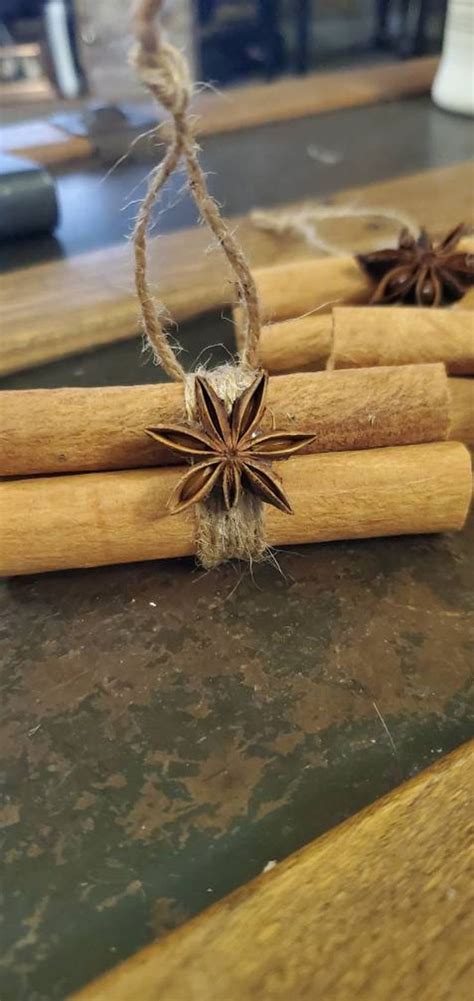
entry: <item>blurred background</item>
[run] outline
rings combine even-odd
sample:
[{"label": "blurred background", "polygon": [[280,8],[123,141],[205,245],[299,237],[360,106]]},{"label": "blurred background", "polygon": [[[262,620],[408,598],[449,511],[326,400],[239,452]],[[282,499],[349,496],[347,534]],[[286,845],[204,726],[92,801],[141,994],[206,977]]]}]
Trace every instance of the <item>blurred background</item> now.
[{"label": "blurred background", "polygon": [[[438,52],[441,46],[446,0],[167,0],[167,26],[173,40],[185,48],[192,61],[196,78],[222,87],[254,80],[267,80],[290,74],[302,74],[322,68],[338,68]],[[102,102],[132,99],[140,94],[131,70],[126,69],[126,56],[130,41],[131,0],[0,0],[0,85],[3,114],[5,121],[17,121],[31,115],[32,104],[37,111],[88,96]]]},{"label": "blurred background", "polygon": [[[60,1001],[81,985],[370,803],[472,735],[464,631],[470,535],[453,537],[338,542],[287,554],[281,577],[264,565],[257,580],[192,574],[183,560],[23,578],[5,584],[0,596],[5,655],[5,803],[1,844],[5,870],[1,1001]],[[253,269],[316,255],[302,238],[263,232],[248,215],[255,208],[288,215],[317,202],[401,211],[440,236],[463,219],[473,219],[472,149],[474,1],[438,0],[167,0],[168,35],[189,56],[195,79],[211,85],[194,99],[195,126],[210,191],[235,227]],[[130,238],[149,172],[162,155],[169,132],[128,65],[133,0],[0,0],[0,390],[152,384],[164,378],[142,350]],[[169,179],[150,226],[150,282],[176,322],[184,366],[225,362],[236,346],[228,307],[233,294],[221,253],[201,226],[182,171]],[[399,234],[380,219],[370,216],[324,229],[323,240],[349,249],[376,249]],[[451,89],[434,88],[444,64]]]},{"label": "blurred background", "polygon": [[[163,149],[151,135],[158,111],[129,66],[128,55],[132,42],[133,0],[0,0],[0,267],[28,265],[38,254],[47,256],[84,251],[128,235],[133,221],[128,202],[143,193],[144,163],[156,162]],[[241,149],[242,131],[283,119],[291,122],[322,111],[325,115],[323,129],[330,124],[327,112],[376,101],[429,92],[442,42],[448,0],[165,0],[162,18],[170,40],[186,53],[198,91],[193,107],[200,134],[217,138],[216,156],[222,150],[218,134],[241,130],[237,145]],[[275,202],[266,162],[264,189],[250,191],[244,206],[234,202],[241,185],[212,154],[212,142],[205,145],[211,152],[210,171],[228,178],[227,191],[221,192],[213,179],[210,186],[227,211],[240,212],[252,205]],[[167,214],[165,227],[195,223],[195,215],[185,199],[178,219]],[[54,234],[54,240],[21,248],[18,240]],[[114,164],[124,165],[105,187],[100,182]],[[313,176],[306,187],[324,193],[320,177]],[[306,145],[294,150],[299,165],[304,161]],[[289,172],[293,194],[300,165]],[[345,129],[333,136],[338,146]],[[231,160],[228,142],[222,149]],[[278,153],[279,164],[284,164],[283,151]],[[282,188],[281,198],[292,199]]]}]

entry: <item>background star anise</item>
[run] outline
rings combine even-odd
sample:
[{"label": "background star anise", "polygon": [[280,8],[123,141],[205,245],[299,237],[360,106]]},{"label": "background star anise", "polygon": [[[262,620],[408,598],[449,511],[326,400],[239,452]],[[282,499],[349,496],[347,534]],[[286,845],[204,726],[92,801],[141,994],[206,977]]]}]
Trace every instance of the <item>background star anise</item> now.
[{"label": "background star anise", "polygon": [[456,252],[457,244],[466,231],[465,224],[460,224],[438,243],[434,243],[423,228],[417,240],[404,228],[400,234],[398,248],[386,249],[363,255],[358,255],[357,259],[362,268],[377,284],[371,299],[371,304],[382,304],[400,301],[425,306],[437,307],[460,299],[474,282],[474,256],[467,252]]},{"label": "background star anise", "polygon": [[214,490],[219,492],[225,509],[229,510],[237,504],[242,490],[249,491],[262,500],[287,513],[293,512],[278,479],[268,464],[275,459],[284,459],[314,440],[314,435],[293,431],[273,431],[260,435],[257,430],[264,413],[268,377],[263,371],[235,401],[230,416],[226,411],[224,403],[206,380],[197,376],[195,382],[196,409],[200,427],[170,425],[147,428],[146,433],[190,461],[198,460],[179,481],[169,501],[170,508],[174,514],[204,499]]}]

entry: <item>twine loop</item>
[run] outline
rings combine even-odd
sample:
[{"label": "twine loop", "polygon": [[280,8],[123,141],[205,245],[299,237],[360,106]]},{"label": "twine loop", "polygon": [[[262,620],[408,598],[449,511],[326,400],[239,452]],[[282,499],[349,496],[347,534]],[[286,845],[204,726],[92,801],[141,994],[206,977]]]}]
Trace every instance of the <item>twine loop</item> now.
[{"label": "twine loop", "polygon": [[152,208],[162,187],[184,159],[190,191],[202,218],[224,252],[234,277],[244,317],[244,328],[240,358],[242,364],[254,370],[258,365],[258,353],[260,333],[260,313],[256,286],[247,261],[234,235],[222,217],[218,205],[209,193],[205,176],[200,164],[197,149],[187,112],[192,89],[188,67],[184,56],[170,43],[163,39],[156,21],[162,6],[162,0],[140,0],[135,16],[136,42],[130,57],[140,79],[149,89],[158,103],[170,111],[173,121],[173,135],[164,158],[150,177],[148,189],[138,214],[133,236],[135,253],[135,280],[146,340],[151,347],[156,361],[173,380],[185,382],[186,374],[170,344],[165,329],[163,308],[156,304],[148,283],[147,266],[147,234]]},{"label": "twine loop", "polygon": [[[191,194],[200,214],[224,253],[233,274],[244,316],[244,328],[238,364],[225,366],[213,372],[206,372],[206,378],[213,384],[229,413],[236,398],[254,379],[257,367],[260,332],[260,311],[256,287],[248,262],[234,235],[222,217],[218,205],[209,193],[187,112],[192,93],[192,85],[185,56],[163,38],[155,20],[162,7],[162,0],[140,0],[135,17],[136,42],[129,58],[143,84],[149,89],[155,100],[172,115],[173,133],[163,160],[151,174],[147,192],[138,213],[133,236],[135,259],[135,281],[145,337],[153,351],[154,359],[173,381],[182,381],[188,418],[191,422],[195,419],[194,376],[186,374],[166,333],[166,312],[154,299],[148,280],[147,235],[152,208],[162,187],[184,159]],[[202,565],[209,569],[230,558],[260,559],[265,551],[262,500],[243,493],[234,508],[224,512],[211,496],[207,501],[196,505],[196,542],[198,557]]]}]

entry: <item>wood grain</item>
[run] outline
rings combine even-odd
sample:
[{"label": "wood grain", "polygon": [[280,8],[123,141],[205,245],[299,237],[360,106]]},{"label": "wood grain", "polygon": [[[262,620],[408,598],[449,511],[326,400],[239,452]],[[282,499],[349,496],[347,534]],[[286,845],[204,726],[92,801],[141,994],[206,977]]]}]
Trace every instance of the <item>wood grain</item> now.
[{"label": "wood grain", "polygon": [[[154,442],[144,432],[145,427],[168,423],[179,424],[186,420],[182,386],[174,384],[150,386],[16,391],[0,392],[0,475],[16,476],[129,468],[173,463],[173,453]],[[442,440],[457,430],[451,420],[451,403],[443,365],[427,365],[289,375],[269,380],[268,407],[264,428],[277,427],[314,432],[317,437],[307,451],[340,451]],[[465,422],[463,401],[457,400],[457,421]]]},{"label": "wood grain", "polygon": [[[5,481],[0,484],[0,522],[3,526],[0,547],[0,574],[5,576],[190,555],[195,551],[194,511],[169,516],[166,506],[170,493],[183,473],[183,467],[163,467],[151,470],[133,470]],[[278,545],[457,530],[464,525],[472,493],[471,457],[464,445],[445,442],[380,449],[297,456],[278,464],[278,472],[295,512],[292,517],[265,505],[265,532],[269,544]]]},{"label": "wood grain", "polygon": [[474,747],[471,742],[387,796],[210,909],[75,995],[76,1001],[202,1001],[307,1001],[317,999],[342,1001],[472,1001],[472,910],[474,903],[472,875],[472,778]]},{"label": "wood grain", "polygon": [[[127,244],[61,261],[48,262],[8,274],[3,279],[0,297],[3,327],[0,349],[0,375],[93,347],[135,336],[138,330],[138,310],[133,290],[131,248]],[[233,292],[225,265],[219,252],[205,254],[210,240],[202,227],[170,234],[150,242],[151,269],[158,293],[176,319],[182,320],[233,302]],[[335,201],[344,202],[356,198],[360,204],[375,207],[391,205],[411,214],[440,234],[456,219],[470,219],[472,214],[472,165],[463,164],[342,192]],[[248,218],[237,220],[239,237],[254,268],[315,256],[300,240],[272,236],[257,229]],[[351,229],[351,242],[356,250],[373,245],[372,220]]]}]

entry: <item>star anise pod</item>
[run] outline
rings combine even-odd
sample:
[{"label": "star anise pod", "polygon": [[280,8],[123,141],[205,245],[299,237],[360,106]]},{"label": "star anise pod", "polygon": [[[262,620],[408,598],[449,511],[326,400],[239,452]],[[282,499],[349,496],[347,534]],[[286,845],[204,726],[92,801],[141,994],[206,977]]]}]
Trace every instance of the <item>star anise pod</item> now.
[{"label": "star anise pod", "polygon": [[200,427],[167,425],[147,428],[146,432],[154,439],[195,463],[179,481],[168,502],[171,513],[177,513],[206,498],[213,490],[219,495],[225,509],[229,510],[237,504],[242,490],[248,491],[265,502],[287,513],[293,512],[279,481],[269,466],[273,460],[284,459],[314,440],[314,435],[293,431],[272,431],[261,435],[258,430],[264,412],[268,377],[263,371],[234,402],[229,416],[223,402],[208,382],[198,375],[195,380],[196,409]]},{"label": "star anise pod", "polygon": [[465,224],[460,224],[438,243],[434,243],[423,228],[417,240],[406,228],[401,231],[397,248],[381,250],[358,256],[357,260],[363,269],[377,284],[371,299],[370,304],[384,304],[398,301],[423,306],[437,307],[461,299],[474,281],[474,256],[467,252],[456,252],[457,244],[466,231]]}]

